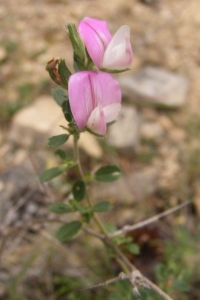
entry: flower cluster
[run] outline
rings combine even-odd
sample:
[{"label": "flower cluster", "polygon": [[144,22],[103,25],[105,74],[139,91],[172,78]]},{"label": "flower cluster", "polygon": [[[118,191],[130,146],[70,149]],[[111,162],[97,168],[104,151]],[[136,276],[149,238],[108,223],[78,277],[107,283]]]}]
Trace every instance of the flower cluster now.
[{"label": "flower cluster", "polygon": [[[118,115],[121,107],[121,92],[119,84],[110,73],[116,73],[125,71],[131,64],[133,57],[130,41],[130,28],[125,25],[121,26],[112,38],[112,36],[105,21],[86,17],[78,24],[78,29],[74,26],[68,25],[69,36],[74,50],[74,60],[76,73],[71,74],[67,67],[62,71],[55,69],[56,61],[50,62],[48,71],[53,79],[60,85],[64,84],[68,90],[68,94],[70,107],[73,118],[79,130],[87,130],[97,135],[104,135],[106,132],[107,124],[113,122]],[[67,77],[66,85],[64,82],[65,77]],[[62,67],[60,62],[59,68]]]}]

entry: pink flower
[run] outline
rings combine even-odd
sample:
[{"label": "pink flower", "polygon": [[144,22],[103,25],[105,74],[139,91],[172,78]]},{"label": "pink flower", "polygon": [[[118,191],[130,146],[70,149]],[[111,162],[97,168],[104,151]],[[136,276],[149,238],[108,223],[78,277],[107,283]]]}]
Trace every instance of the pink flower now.
[{"label": "pink flower", "polygon": [[80,131],[86,127],[93,132],[99,135],[104,135],[106,131],[106,123],[114,121],[119,113],[121,106],[121,91],[118,82],[114,79],[112,75],[104,72],[86,71],[81,71],[83,72],[78,72],[70,76],[68,87],[68,93],[71,110],[75,121]]},{"label": "pink flower", "polygon": [[131,46],[130,41],[130,30],[129,26],[125,25],[121,26],[112,38],[110,33],[106,22],[101,20],[85,17],[79,24],[78,31],[84,42],[87,50],[91,58],[97,67],[100,68],[100,67],[113,70],[120,70],[129,67],[133,59],[133,55]]}]

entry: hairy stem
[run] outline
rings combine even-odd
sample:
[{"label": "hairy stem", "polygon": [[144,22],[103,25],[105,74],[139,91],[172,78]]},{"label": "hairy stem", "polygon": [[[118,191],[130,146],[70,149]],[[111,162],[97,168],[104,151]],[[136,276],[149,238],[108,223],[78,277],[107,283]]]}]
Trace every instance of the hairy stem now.
[{"label": "hairy stem", "polygon": [[[174,300],[164,292],[156,285],[153,283],[147,278],[140,273],[137,269],[126,257],[121,251],[117,245],[112,242],[111,238],[104,227],[102,223],[96,214],[93,215],[95,222],[100,229],[101,231],[104,235],[97,234],[95,233],[94,235],[102,240],[106,246],[107,245],[110,249],[112,249],[116,256],[118,262],[124,271],[125,273],[130,274],[130,272],[134,272],[137,271],[141,274],[141,278],[144,284],[145,284],[150,288],[160,295],[163,299],[168,300]],[[84,180],[84,175],[80,161],[78,145],[78,137],[74,135],[74,159],[77,163],[78,168],[80,176],[81,176],[82,180]],[[92,207],[92,202],[87,189],[86,191],[86,199],[89,206]],[[89,233],[93,234],[91,230],[87,230],[85,227],[85,230]]]}]

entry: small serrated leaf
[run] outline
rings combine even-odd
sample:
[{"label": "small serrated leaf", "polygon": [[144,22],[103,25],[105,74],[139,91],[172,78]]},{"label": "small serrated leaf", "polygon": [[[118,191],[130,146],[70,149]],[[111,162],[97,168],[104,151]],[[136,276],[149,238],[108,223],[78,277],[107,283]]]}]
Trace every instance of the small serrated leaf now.
[{"label": "small serrated leaf", "polygon": [[105,212],[109,210],[110,210],[111,206],[111,203],[108,201],[104,201],[100,202],[95,205],[94,204],[93,211],[96,212]]},{"label": "small serrated leaf", "polygon": [[61,242],[64,242],[69,240],[75,235],[76,235],[81,228],[82,224],[80,221],[73,221],[69,223],[66,223],[60,227],[56,234],[57,239]]},{"label": "small serrated leaf", "polygon": [[69,213],[73,211],[73,210],[70,206],[66,204],[61,202],[56,202],[58,203],[53,204],[49,206],[48,205],[48,209],[51,213],[52,212],[60,214],[65,213]]},{"label": "small serrated leaf", "polygon": [[119,167],[115,165],[106,165],[108,166],[104,166],[97,170],[94,175],[95,175],[95,179],[98,181],[107,182],[111,182],[116,180],[120,178],[121,176],[121,171]]},{"label": "small serrated leaf", "polygon": [[58,167],[55,167],[44,171],[40,174],[39,179],[42,182],[47,182],[58,176],[64,172],[64,170],[62,170]]},{"label": "small serrated leaf", "polygon": [[140,253],[140,249],[138,245],[133,243],[127,245],[123,248],[127,250],[131,253],[137,255]]},{"label": "small serrated leaf", "polygon": [[75,200],[79,202],[83,200],[85,196],[86,189],[85,182],[82,180],[77,180],[73,186],[72,191],[73,195]]},{"label": "small serrated leaf", "polygon": [[65,89],[63,89],[59,87],[58,88],[52,89],[51,93],[54,99],[59,106],[62,107],[63,102],[67,101],[68,99],[68,98],[64,90]]},{"label": "small serrated leaf", "polygon": [[54,153],[55,155],[59,156],[62,161],[65,161],[67,158],[66,152],[65,151],[61,149],[57,149]]},{"label": "small serrated leaf", "polygon": [[69,134],[62,134],[60,135],[54,136],[48,139],[48,145],[51,147],[57,147],[65,143],[69,138]]}]

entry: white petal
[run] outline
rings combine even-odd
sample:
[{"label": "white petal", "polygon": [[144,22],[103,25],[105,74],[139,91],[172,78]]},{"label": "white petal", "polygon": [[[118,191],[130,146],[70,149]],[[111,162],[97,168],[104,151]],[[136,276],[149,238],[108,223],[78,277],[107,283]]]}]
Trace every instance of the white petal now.
[{"label": "white petal", "polygon": [[106,122],[103,110],[101,106],[101,104],[99,104],[91,113],[88,119],[87,123],[87,127],[92,131],[100,135],[101,135],[105,134],[106,130]]},{"label": "white petal", "polygon": [[101,66],[102,67],[110,69],[121,69],[126,68],[131,64],[133,56],[130,41],[130,30],[129,26],[123,24],[115,34],[109,44],[104,54],[103,59]]},{"label": "white petal", "polygon": [[119,113],[121,108],[121,104],[119,103],[113,103],[103,108],[104,116],[105,114],[105,119],[106,123],[108,123],[114,121],[117,117]]}]

